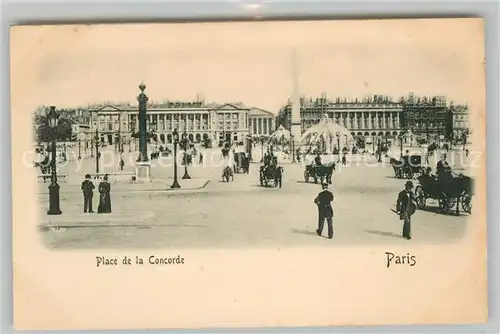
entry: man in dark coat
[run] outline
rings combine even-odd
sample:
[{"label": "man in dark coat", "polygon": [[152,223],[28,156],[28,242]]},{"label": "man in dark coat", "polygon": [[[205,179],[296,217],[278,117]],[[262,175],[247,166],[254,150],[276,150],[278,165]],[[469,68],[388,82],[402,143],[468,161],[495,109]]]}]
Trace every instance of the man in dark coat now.
[{"label": "man in dark coat", "polygon": [[95,187],[91,180],[90,182],[91,176],[88,174],[85,175],[85,180],[83,181],[81,185],[81,189],[83,193],[84,199],[84,213],[93,213],[92,204],[93,195],[93,191]]},{"label": "man in dark coat", "polygon": [[314,160],[317,167],[322,166],[322,161],[321,156],[319,153],[315,156]]},{"label": "man in dark coat", "polygon": [[316,231],[319,237],[321,235],[323,230],[324,224],[324,220],[327,219],[328,229],[328,238],[333,238],[333,223],[332,225],[333,210],[331,204],[334,198],[333,194],[328,190],[328,186],[327,182],[322,184],[323,191],[319,193],[317,197],[315,198],[314,202],[318,207],[318,214],[319,218],[318,223],[318,228]]},{"label": "man in dark coat", "polygon": [[415,213],[416,207],[414,200],[414,195],[412,191],[413,187],[413,183],[411,181],[407,181],[405,185],[405,189],[399,193],[396,205],[396,210],[400,217],[400,219],[404,221],[403,228],[403,237],[409,240],[411,239],[411,216]]},{"label": "man in dark coat", "polygon": [[438,178],[438,181],[444,186],[442,187],[447,187],[452,177],[451,170],[451,168],[446,160],[448,155],[444,154],[443,153],[442,159],[437,163],[436,168],[436,174]]}]

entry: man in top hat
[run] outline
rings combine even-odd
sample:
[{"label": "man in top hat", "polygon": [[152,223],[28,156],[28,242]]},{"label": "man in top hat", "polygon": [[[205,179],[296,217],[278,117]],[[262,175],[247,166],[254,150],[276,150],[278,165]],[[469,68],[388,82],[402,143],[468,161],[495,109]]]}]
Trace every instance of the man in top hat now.
[{"label": "man in top hat", "polygon": [[322,233],[325,219],[327,220],[328,228],[328,237],[329,239],[333,238],[333,223],[332,225],[333,210],[331,204],[334,199],[333,193],[328,190],[328,183],[322,183],[322,187],[323,191],[319,193],[317,197],[315,198],[314,202],[318,207],[318,228],[316,231],[319,237]]},{"label": "man in top hat", "polygon": [[81,185],[81,189],[83,193],[84,199],[84,213],[93,213],[92,204],[93,195],[93,191],[95,188],[94,184],[92,183],[90,174],[86,174],[85,176],[85,180],[83,181]]},{"label": "man in top hat", "polygon": [[411,239],[411,216],[416,212],[416,206],[414,202],[414,195],[412,191],[413,187],[413,183],[411,181],[407,181],[405,185],[405,189],[399,193],[396,206],[396,210],[400,216],[400,219],[404,221],[403,228],[403,237],[409,240]]}]

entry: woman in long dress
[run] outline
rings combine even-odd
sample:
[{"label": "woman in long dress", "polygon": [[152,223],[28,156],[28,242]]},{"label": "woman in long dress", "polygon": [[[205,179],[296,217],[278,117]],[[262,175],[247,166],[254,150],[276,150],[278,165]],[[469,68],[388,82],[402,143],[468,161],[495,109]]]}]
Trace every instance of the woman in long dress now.
[{"label": "woman in long dress", "polygon": [[111,213],[111,203],[110,192],[111,188],[109,183],[108,180],[108,175],[106,174],[103,179],[103,181],[99,184],[98,189],[100,194],[99,201],[98,209],[98,213]]}]

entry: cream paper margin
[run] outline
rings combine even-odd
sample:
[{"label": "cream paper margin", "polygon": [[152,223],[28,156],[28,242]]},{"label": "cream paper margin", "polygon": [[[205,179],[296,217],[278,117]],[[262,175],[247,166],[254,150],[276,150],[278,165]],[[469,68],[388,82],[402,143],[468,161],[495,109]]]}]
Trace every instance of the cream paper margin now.
[{"label": "cream paper margin", "polygon": [[[416,245],[410,242],[404,247],[364,246],[316,248],[225,250],[183,250],[179,253],[187,260],[184,266],[95,268],[95,256],[172,255],[172,251],[99,250],[87,251],[52,251],[44,247],[35,227],[38,223],[37,184],[33,169],[23,164],[23,153],[31,149],[31,115],[37,104],[48,104],[46,92],[35,76],[45,67],[44,57],[58,55],[63,59],[65,50],[85,41],[86,30],[101,28],[101,38],[111,46],[124,38],[134,47],[153,47],[167,31],[171,43],[182,43],[193,31],[201,34],[216,31],[233,44],[274,37],[285,45],[307,40],[313,43],[330,38],[340,42],[373,39],[385,37],[404,40],[406,32],[414,43],[431,43],[440,36],[452,41],[463,42],[464,64],[469,80],[462,83],[471,111],[474,149],[485,152],[485,91],[484,28],[482,19],[404,20],[220,23],[172,24],[143,24],[134,35],[134,25],[27,26],[11,28],[11,77],[14,317],[15,329],[120,329],[342,325],[479,323],[487,320],[486,237],[486,161],[483,153],[480,169],[474,170],[476,186],[473,212],[465,237],[456,244]],[[414,254],[418,259],[418,266],[384,268],[384,251]],[[59,96],[62,101],[88,92],[81,89],[65,89]],[[135,96],[137,87],[124,87],[118,79],[110,91],[124,90]],[[280,90],[280,83],[268,82],[269,86]],[[222,77],[231,77],[231,73],[221,73]],[[147,81],[148,89],[154,85]]]}]

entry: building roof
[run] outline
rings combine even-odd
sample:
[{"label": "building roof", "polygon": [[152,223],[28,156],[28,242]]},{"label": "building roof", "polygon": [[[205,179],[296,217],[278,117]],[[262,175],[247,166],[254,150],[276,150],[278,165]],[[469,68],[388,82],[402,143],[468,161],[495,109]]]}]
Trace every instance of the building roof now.
[{"label": "building roof", "polygon": [[[238,102],[236,103],[224,103],[222,104],[214,102],[213,103],[197,105],[189,105],[189,103],[177,102],[171,102],[170,104],[164,103],[152,103],[148,104],[148,109],[153,110],[160,110],[179,109],[191,107],[191,108],[213,110],[232,110],[251,109]],[[93,112],[101,112],[110,111],[114,112],[119,111],[123,111],[138,110],[138,106],[126,105],[121,105],[105,104],[107,105],[100,106],[96,108],[92,108],[88,111]]]},{"label": "building roof", "polygon": [[275,117],[275,116],[272,112],[259,108],[255,107],[251,107],[249,111],[249,116],[257,116],[261,115],[264,116]]},{"label": "building roof", "polygon": [[117,106],[109,104],[106,104],[106,105],[98,107],[99,108],[90,108],[89,112],[111,111],[121,111],[125,109],[122,107]]},{"label": "building roof", "polygon": [[242,105],[238,106],[236,104],[230,103],[226,103],[222,105],[220,105],[214,108],[216,110],[233,110],[250,109]]}]

